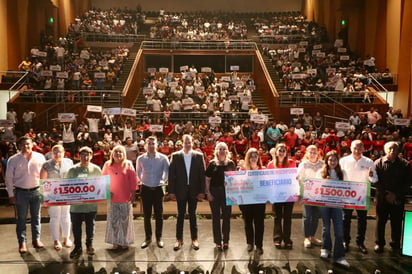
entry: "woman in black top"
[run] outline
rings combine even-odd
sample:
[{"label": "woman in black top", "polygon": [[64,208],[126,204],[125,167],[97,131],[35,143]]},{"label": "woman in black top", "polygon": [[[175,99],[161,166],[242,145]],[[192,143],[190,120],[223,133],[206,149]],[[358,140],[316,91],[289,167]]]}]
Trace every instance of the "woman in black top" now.
[{"label": "woman in black top", "polygon": [[[227,249],[229,246],[230,222],[232,207],[226,205],[224,174],[225,171],[233,171],[237,169],[234,162],[230,160],[230,156],[227,145],[226,143],[220,142],[215,146],[214,159],[209,164],[206,170],[206,190],[207,198],[210,204],[212,215],[213,236],[216,247],[218,250],[222,250],[222,235],[223,237],[223,249]],[[220,222],[221,216],[223,221],[221,226]]]}]

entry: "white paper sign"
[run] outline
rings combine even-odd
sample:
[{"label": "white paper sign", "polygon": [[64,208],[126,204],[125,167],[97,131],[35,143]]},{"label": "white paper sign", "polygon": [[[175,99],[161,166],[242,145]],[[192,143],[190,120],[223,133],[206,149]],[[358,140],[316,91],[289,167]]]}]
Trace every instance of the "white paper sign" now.
[{"label": "white paper sign", "polygon": [[104,113],[108,115],[120,115],[121,113],[121,108],[117,107],[118,108],[106,108],[104,109]]},{"label": "white paper sign", "polygon": [[149,127],[149,131],[152,132],[163,132],[163,125],[157,125],[151,124]]},{"label": "white paper sign", "polygon": [[56,78],[63,78],[67,79],[68,77],[68,73],[66,72],[57,72],[56,74]]},{"label": "white paper sign", "polygon": [[87,111],[90,112],[102,112],[102,106],[87,105]]},{"label": "white paper sign", "polygon": [[346,131],[350,129],[350,124],[347,122],[335,122],[335,128],[338,130]]},{"label": "white paper sign", "polygon": [[76,115],[73,113],[58,113],[58,120],[61,122],[71,122],[76,120]]},{"label": "white paper sign", "polygon": [[250,117],[250,121],[251,121],[258,124],[263,124],[267,122],[268,121],[268,117],[266,115],[262,114],[251,114]]},{"label": "white paper sign", "polygon": [[143,88],[143,94],[146,95],[152,95],[154,92],[152,88],[150,88],[146,87],[148,88]]},{"label": "white paper sign", "polygon": [[168,73],[169,71],[169,69],[164,67],[163,68],[159,68],[159,72],[162,73]]},{"label": "white paper sign", "polygon": [[410,119],[404,119],[396,118],[395,120],[394,118],[394,123],[395,125],[404,126],[409,126],[410,124]]},{"label": "white paper sign", "polygon": [[290,108],[290,114],[295,115],[303,115],[304,111],[304,109],[302,108]]},{"label": "white paper sign", "polygon": [[49,67],[51,71],[61,71],[61,66],[57,65],[50,65],[50,67]]},{"label": "white paper sign", "polygon": [[121,114],[127,116],[134,116],[132,117],[136,116],[136,110],[134,109],[126,108],[122,108],[121,110]]},{"label": "white paper sign", "polygon": [[147,69],[148,73],[152,73],[150,74],[156,73],[156,68],[152,68],[154,67],[150,68]]},{"label": "white paper sign", "polygon": [[209,124],[221,124],[221,117],[217,116],[212,116],[214,117],[209,117]]},{"label": "white paper sign", "polygon": [[99,73],[94,73],[94,78],[102,79],[106,78],[106,74],[103,72],[97,72]]},{"label": "white paper sign", "polygon": [[53,72],[49,70],[45,70],[41,71],[41,76],[45,77],[49,76],[47,77],[52,77],[53,76]]},{"label": "white paper sign", "polygon": [[209,67],[201,67],[201,72],[207,73],[212,71],[213,70]]}]

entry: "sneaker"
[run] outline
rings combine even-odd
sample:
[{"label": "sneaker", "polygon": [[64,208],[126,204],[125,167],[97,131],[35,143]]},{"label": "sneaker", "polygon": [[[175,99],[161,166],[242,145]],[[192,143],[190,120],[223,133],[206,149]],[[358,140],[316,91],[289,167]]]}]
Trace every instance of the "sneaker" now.
[{"label": "sneaker", "polygon": [[340,258],[336,260],[335,259],[335,264],[337,264],[344,267],[349,268],[350,266],[350,265],[347,260],[343,257],[341,258]]},{"label": "sneaker", "polygon": [[305,238],[304,243],[304,247],[307,248],[311,248],[312,246],[312,244],[309,238]]},{"label": "sneaker", "polygon": [[321,249],[321,251],[320,258],[325,259],[329,258],[330,256],[330,251],[326,249]]}]

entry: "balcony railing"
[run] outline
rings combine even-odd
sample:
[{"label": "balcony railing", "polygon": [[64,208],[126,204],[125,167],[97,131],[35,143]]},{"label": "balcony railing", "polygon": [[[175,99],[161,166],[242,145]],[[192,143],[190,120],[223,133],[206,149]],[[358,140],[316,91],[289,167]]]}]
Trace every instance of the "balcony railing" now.
[{"label": "balcony railing", "polygon": [[85,105],[90,104],[97,104],[103,106],[121,106],[122,100],[121,91],[117,90],[26,90],[21,92],[18,100],[22,102],[33,103],[77,103]]},{"label": "balcony railing", "polygon": [[205,41],[196,41],[174,40],[146,40],[142,42],[141,47],[143,49],[155,49],[178,50],[257,50],[257,46],[255,42],[251,41],[243,40],[241,41],[237,40]]}]

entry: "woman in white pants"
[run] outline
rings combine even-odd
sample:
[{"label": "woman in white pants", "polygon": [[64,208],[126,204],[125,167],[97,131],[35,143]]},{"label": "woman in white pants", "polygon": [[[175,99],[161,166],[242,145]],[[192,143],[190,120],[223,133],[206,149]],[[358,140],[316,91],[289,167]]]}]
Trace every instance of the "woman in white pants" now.
[{"label": "woman in white pants", "polygon": [[[63,245],[66,247],[71,247],[73,242],[69,239],[70,233],[70,228],[71,224],[70,217],[70,208],[69,204],[64,206],[52,206],[48,207],[48,211],[50,218],[50,228],[52,239],[54,242],[54,249],[58,251],[62,249],[62,243],[59,241],[60,237],[60,228],[62,233],[63,241]],[[40,179],[57,178],[64,178],[65,173],[74,165],[72,159],[64,158],[65,151],[63,145],[55,145],[52,149],[52,154],[51,159],[44,163],[40,175]]]}]

